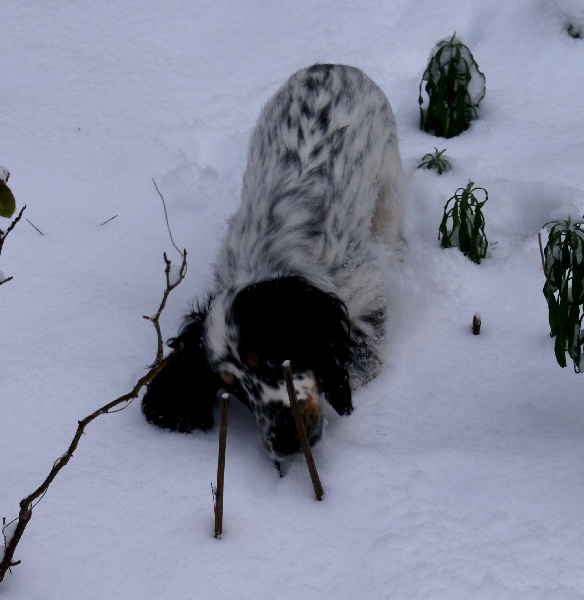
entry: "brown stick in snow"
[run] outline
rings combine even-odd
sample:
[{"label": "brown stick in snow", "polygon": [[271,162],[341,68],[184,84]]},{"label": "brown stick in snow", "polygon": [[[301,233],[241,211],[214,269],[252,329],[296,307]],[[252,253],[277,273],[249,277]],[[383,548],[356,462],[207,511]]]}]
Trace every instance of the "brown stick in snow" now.
[{"label": "brown stick in snow", "polygon": [[324,493],[316,467],[300,412],[295,390],[293,384],[291,372],[291,366],[289,361],[285,361],[282,366],[292,411],[298,434],[302,447],[314,489],[316,498],[319,502],[322,500]]},{"label": "brown stick in snow", "polygon": [[481,330],[481,325],[482,323],[481,318],[479,315],[475,314],[473,317],[472,327],[472,331],[473,335],[479,335]]},{"label": "brown stick in snow", "polygon": [[220,420],[219,445],[217,475],[217,484],[214,495],[215,497],[215,538],[219,538],[222,534],[223,522],[223,507],[224,485],[225,457],[226,453],[227,421],[229,401],[229,394],[225,393],[221,395],[220,404]]}]

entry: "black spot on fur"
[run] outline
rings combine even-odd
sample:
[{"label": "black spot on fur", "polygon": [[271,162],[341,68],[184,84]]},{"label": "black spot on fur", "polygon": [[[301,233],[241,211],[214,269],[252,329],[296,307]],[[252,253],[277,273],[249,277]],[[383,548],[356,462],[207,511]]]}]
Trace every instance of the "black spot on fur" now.
[{"label": "black spot on fur", "polygon": [[320,110],[317,116],[317,124],[320,130],[323,134],[327,134],[330,122],[330,109],[332,105],[328,104]]},{"label": "black spot on fur", "polygon": [[306,101],[302,101],[300,108],[301,114],[305,117],[311,120],[314,116],[314,112],[312,108]]},{"label": "black spot on fur", "polygon": [[300,147],[304,145],[305,141],[305,136],[301,125],[299,124],[298,123],[297,132],[297,136],[298,146]]}]

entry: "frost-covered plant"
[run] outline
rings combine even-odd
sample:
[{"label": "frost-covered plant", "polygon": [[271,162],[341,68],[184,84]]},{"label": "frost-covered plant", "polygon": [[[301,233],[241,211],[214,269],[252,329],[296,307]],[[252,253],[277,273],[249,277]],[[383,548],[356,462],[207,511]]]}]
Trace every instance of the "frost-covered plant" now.
[{"label": "frost-covered plant", "polygon": [[552,225],[547,243],[544,249],[544,271],[546,278],[543,292],[548,304],[549,314],[550,337],[555,337],[555,354],[558,364],[562,367],[567,367],[566,352],[574,362],[574,370],[579,373],[584,365],[582,358],[582,346],[584,342],[584,332],[581,331],[584,314],[584,236],[583,221],[573,221],[569,218],[564,221],[553,221],[545,225]]},{"label": "frost-covered plant", "polygon": [[[474,183],[471,180],[465,188],[459,188],[456,192],[447,202],[444,208],[444,215],[440,225],[438,238],[443,248],[457,247],[470,259],[478,264],[486,256],[488,241],[484,231],[485,220],[481,209],[489,198],[486,189],[480,187],[474,188]],[[476,196],[477,192],[483,194],[485,198],[480,202]]]},{"label": "frost-covered plant", "polygon": [[440,150],[439,152],[435,146],[435,153],[428,153],[422,157],[422,161],[417,168],[424,168],[430,170],[435,170],[440,175],[451,170],[452,166],[448,159],[444,155],[446,149]]},{"label": "frost-covered plant", "polygon": [[[485,77],[467,46],[462,43],[454,34],[451,38],[440,41],[433,50],[419,86],[419,99],[422,130],[440,137],[450,138],[459,135],[469,127],[472,120],[477,118],[477,108],[485,94]],[[426,93],[428,102],[424,107],[423,88]]]}]

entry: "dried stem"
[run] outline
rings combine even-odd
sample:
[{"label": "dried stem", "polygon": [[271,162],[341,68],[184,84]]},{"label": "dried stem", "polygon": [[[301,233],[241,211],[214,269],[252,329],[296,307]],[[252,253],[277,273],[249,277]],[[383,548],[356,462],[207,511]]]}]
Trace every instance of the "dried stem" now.
[{"label": "dried stem", "polygon": [[472,331],[473,335],[479,335],[481,330],[481,318],[479,315],[475,314],[473,317],[472,327]]},{"label": "dried stem", "polygon": [[33,223],[27,218],[24,219],[42,236],[44,236],[43,232]]},{"label": "dried stem", "polygon": [[175,281],[171,281],[171,268],[172,264],[165,252],[163,256],[166,266],[165,270],[166,286],[161,302],[157,311],[154,316],[144,316],[143,318],[149,320],[153,323],[157,336],[157,347],[156,364],[163,359],[164,343],[159,321],[162,313],[166,305],[167,300],[170,294],[182,281],[186,275],[187,267],[187,253],[186,249],[181,252],[182,262],[179,270],[178,277]]},{"label": "dried stem", "polygon": [[156,361],[159,362],[162,358],[164,345],[159,323],[159,318],[166,305],[167,299],[172,290],[179,285],[186,276],[187,268],[187,253],[186,249],[180,250],[173,238],[168,217],[165,198],[159,189],[154,178],[153,183],[162,203],[168,232],[172,244],[181,257],[181,266],[179,270],[178,276],[175,281],[171,281],[171,262],[167,257],[166,252],[164,255],[164,260],[166,264],[165,274],[166,278],[166,289],[160,305],[156,314],[152,317],[145,316],[144,318],[152,321],[154,325],[157,335],[157,356]]},{"label": "dried stem", "polygon": [[0,229],[0,254],[1,254],[4,242],[9,233],[11,232],[22,217],[23,213],[26,208],[25,204],[20,211],[17,217],[13,220],[8,228],[5,232]]},{"label": "dried stem", "polygon": [[[186,273],[186,250],[181,254],[182,260],[178,278],[174,281],[170,280],[171,261],[164,255],[166,266],[166,287],[160,307],[154,317],[146,317],[153,323],[156,330],[158,343],[157,356],[155,364],[136,384],[130,392],[110,402],[78,422],[78,426],[74,436],[66,452],[56,460],[47,477],[37,489],[20,502],[19,516],[8,524],[4,524],[2,530],[5,548],[3,557],[0,563],[0,582],[2,582],[6,573],[12,567],[21,563],[13,560],[14,554],[26,527],[32,516],[32,510],[44,495],[59,472],[71,459],[86,428],[93,420],[102,415],[125,409],[139,394],[142,388],[150,382],[165,367],[168,362],[178,355],[178,351],[163,359],[163,343],[159,323],[159,319],[171,291],[181,283]],[[6,534],[6,528],[16,521],[16,526],[8,541]],[[24,208],[3,237],[7,235],[22,215]]]},{"label": "dried stem", "polygon": [[[110,402],[78,422],[77,430],[66,452],[56,460],[47,477],[35,491],[20,501],[20,509],[16,527],[5,547],[4,555],[0,565],[0,583],[7,572],[11,567],[18,565],[20,561],[13,562],[14,552],[32,515],[32,509],[47,491],[50,485],[60,471],[71,459],[85,430],[86,426],[101,415],[108,414],[121,405],[126,404],[121,408],[126,408],[139,394],[140,390],[154,378],[175,355],[171,355],[155,365],[152,369],[141,378],[130,392]],[[3,534],[7,526],[15,521],[3,526]]]},{"label": "dried stem", "polygon": [[316,467],[300,412],[295,390],[293,384],[291,372],[291,366],[288,360],[282,366],[293,415],[301,444],[315,492],[316,499],[320,501],[323,497],[324,493]]},{"label": "dried stem", "polygon": [[227,421],[229,401],[229,394],[226,393],[221,395],[220,404],[220,420],[219,445],[217,475],[217,485],[214,492],[215,504],[214,513],[215,511],[215,531],[214,529],[215,538],[220,538],[222,533],[223,521],[223,507],[224,485],[225,457],[226,449],[227,427]]},{"label": "dried stem", "polygon": [[169,222],[167,209],[165,200],[163,195],[160,191],[155,180],[153,179],[153,183],[156,190],[162,202],[166,222],[169,235],[171,242],[178,253],[182,255],[181,251],[174,241],[171,230]]},{"label": "dried stem", "polygon": [[118,215],[116,214],[107,220],[101,223],[100,226],[102,226],[112,221],[120,215]]}]

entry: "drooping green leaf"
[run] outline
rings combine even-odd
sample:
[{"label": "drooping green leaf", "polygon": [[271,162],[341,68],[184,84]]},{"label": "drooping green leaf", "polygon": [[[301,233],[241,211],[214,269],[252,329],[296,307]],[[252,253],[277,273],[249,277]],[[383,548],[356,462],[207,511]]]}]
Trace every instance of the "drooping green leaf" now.
[{"label": "drooping green leaf", "polygon": [[548,317],[551,337],[555,338],[554,351],[558,363],[562,368],[567,365],[566,354],[572,359],[575,373],[580,373],[583,360],[582,349],[584,338],[582,331],[582,324],[584,316],[584,232],[581,222],[568,219],[564,221],[556,221],[545,225],[552,225],[544,252],[544,272],[546,279],[543,290],[548,306]]},{"label": "drooping green leaf", "polygon": [[0,182],[0,217],[10,218],[15,211],[16,206],[15,199],[10,189],[2,182]]},{"label": "drooping green leaf", "polygon": [[[456,192],[447,202],[444,208],[444,215],[439,227],[439,239],[443,248],[452,247],[454,239],[459,249],[474,262],[479,263],[487,255],[488,241],[484,231],[485,221],[481,209],[489,197],[485,188],[474,188],[474,183],[470,180],[466,188],[459,188]],[[481,203],[476,197],[475,192],[483,192],[485,197]]]}]

